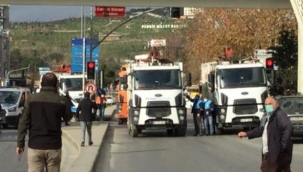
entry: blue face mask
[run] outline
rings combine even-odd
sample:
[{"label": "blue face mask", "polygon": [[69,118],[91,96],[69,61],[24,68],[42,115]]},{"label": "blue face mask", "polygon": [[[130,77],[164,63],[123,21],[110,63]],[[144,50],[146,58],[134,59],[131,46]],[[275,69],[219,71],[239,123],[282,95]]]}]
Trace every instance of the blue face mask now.
[{"label": "blue face mask", "polygon": [[272,113],[274,110],[272,105],[265,105],[265,110],[268,114],[272,114]]}]

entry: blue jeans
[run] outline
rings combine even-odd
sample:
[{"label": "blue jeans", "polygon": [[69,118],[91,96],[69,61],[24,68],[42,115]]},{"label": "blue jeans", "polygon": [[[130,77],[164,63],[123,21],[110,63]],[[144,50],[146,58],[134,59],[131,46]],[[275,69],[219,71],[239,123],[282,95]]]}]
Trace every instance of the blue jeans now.
[{"label": "blue jeans", "polygon": [[204,116],[204,120],[205,134],[207,135],[211,134],[211,136],[214,132],[213,119],[212,115],[206,115]]},{"label": "blue jeans", "polygon": [[100,107],[99,109],[99,113],[100,121],[104,121],[104,117],[105,107]]}]

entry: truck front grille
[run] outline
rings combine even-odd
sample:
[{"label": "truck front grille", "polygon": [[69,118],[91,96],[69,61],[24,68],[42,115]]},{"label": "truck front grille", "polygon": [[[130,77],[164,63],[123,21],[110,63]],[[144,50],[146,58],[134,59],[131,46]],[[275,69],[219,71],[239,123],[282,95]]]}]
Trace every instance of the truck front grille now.
[{"label": "truck front grille", "polygon": [[147,105],[147,115],[151,117],[161,118],[162,117],[166,117],[170,115],[171,113],[170,102],[168,101],[151,101],[153,102],[148,102]]},{"label": "truck front grille", "polygon": [[233,112],[237,115],[243,115],[254,114],[259,111],[258,110],[256,99],[239,99],[234,101],[234,107]]}]

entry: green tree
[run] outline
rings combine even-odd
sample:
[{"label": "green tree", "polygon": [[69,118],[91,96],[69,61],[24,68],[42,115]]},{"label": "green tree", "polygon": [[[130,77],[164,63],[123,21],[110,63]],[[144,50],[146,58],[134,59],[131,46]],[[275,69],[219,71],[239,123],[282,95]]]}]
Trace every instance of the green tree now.
[{"label": "green tree", "polygon": [[291,83],[296,86],[297,75],[298,61],[298,45],[297,32],[293,29],[282,28],[280,32],[280,35],[277,40],[278,45],[269,47],[268,50],[273,50],[272,54],[275,62],[278,67],[279,67],[277,73],[282,79],[283,81],[283,85],[287,87]]}]

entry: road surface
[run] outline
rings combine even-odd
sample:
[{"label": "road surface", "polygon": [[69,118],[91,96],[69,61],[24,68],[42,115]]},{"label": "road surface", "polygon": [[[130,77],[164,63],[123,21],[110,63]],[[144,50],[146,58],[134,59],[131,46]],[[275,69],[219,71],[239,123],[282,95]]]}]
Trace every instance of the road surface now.
[{"label": "road surface", "polygon": [[[1,130],[0,139],[0,171],[3,172],[27,172],[27,142],[26,145],[25,153],[21,156],[20,160],[20,162],[18,157],[15,152],[17,143],[17,130],[11,129],[3,129]],[[62,159],[62,164],[61,166],[62,172],[68,172],[68,169],[76,158],[77,158],[77,155],[76,148],[72,146],[70,142],[66,139],[65,140],[63,136]]]},{"label": "road surface", "polygon": [[[192,119],[189,114],[188,131],[186,137],[179,137],[167,136],[166,133],[145,133],[137,138],[132,138],[128,133],[125,125],[117,125],[116,121],[111,122],[111,126],[109,131],[106,136],[103,146],[100,152],[101,154],[97,165],[96,172],[147,172],[186,172],[184,171],[197,172],[203,171],[212,172],[254,172],[259,171],[261,160],[261,139],[249,140],[245,138],[240,140],[236,135],[238,131],[232,131],[227,134],[218,136],[201,136],[196,137],[192,136],[194,132]],[[302,172],[303,146],[303,141],[295,141],[294,146],[294,151],[292,167],[292,172]]]}]

